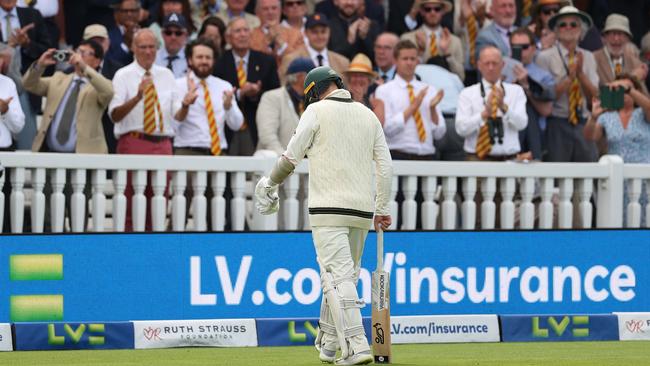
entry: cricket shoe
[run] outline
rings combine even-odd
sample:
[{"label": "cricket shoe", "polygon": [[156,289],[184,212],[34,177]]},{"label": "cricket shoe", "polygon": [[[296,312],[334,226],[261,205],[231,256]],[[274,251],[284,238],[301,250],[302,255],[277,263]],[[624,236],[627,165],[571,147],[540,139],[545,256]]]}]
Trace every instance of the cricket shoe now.
[{"label": "cricket shoe", "polygon": [[367,352],[362,352],[354,354],[344,359],[340,359],[336,360],[335,365],[363,365],[368,364],[373,362],[373,357],[368,350]]},{"label": "cricket shoe", "polygon": [[331,364],[335,362],[336,355],[336,351],[334,351],[328,350],[324,348],[320,348],[319,358],[323,363],[327,363]]}]

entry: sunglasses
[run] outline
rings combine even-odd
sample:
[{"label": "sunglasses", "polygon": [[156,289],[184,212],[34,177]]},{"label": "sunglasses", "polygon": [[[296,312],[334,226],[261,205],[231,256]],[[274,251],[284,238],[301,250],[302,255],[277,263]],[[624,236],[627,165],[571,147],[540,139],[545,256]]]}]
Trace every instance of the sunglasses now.
[{"label": "sunglasses", "polygon": [[558,13],[560,8],[558,7],[545,7],[541,9],[541,11],[543,14],[548,16],[549,15],[557,14]]},{"label": "sunglasses", "polygon": [[514,48],[520,48],[522,50],[527,50],[532,46],[529,44],[512,44],[511,47]]},{"label": "sunglasses", "polygon": [[426,13],[432,12],[433,11],[437,13],[441,12],[443,8],[442,6],[438,6],[428,7],[424,6],[426,7],[422,7],[422,10]]},{"label": "sunglasses", "polygon": [[167,36],[171,36],[173,35],[177,37],[180,37],[184,35],[186,33],[183,31],[179,30],[175,31],[169,30],[164,30],[163,33],[164,34]]},{"label": "sunglasses", "polygon": [[304,4],[304,1],[286,1],[284,4],[285,6],[290,7],[295,6],[299,6]]},{"label": "sunglasses", "polygon": [[561,28],[565,28],[567,27],[572,28],[576,28],[579,26],[578,22],[573,21],[571,22],[562,22],[558,23],[558,26]]}]

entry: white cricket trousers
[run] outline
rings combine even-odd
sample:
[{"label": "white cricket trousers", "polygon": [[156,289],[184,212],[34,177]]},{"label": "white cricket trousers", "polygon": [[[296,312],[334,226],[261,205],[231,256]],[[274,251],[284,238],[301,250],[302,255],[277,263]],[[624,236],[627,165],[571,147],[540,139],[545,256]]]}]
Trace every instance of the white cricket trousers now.
[{"label": "white cricket trousers", "polygon": [[[312,227],[312,233],[315,247],[321,271],[326,270],[332,274],[335,282],[340,283],[338,290],[339,294],[347,298],[358,299],[358,295],[356,287],[361,266],[361,259],[368,230],[351,227],[340,226],[334,227],[324,226],[322,227]],[[361,313],[359,308],[352,308],[344,311],[345,324],[348,328],[362,325]],[[369,350],[369,346],[365,336],[355,336],[349,339],[351,352],[357,353]],[[337,350],[338,342],[335,336],[328,334],[324,334],[322,343],[327,350]],[[330,313],[326,312],[326,319],[320,319],[329,324],[334,324]]]}]

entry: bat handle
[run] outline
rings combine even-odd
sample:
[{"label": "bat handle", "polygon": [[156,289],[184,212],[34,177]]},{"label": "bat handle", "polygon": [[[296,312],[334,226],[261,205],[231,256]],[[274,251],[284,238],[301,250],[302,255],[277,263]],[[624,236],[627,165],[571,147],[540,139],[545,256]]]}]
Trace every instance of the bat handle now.
[{"label": "bat handle", "polygon": [[380,225],[377,231],[377,270],[383,270],[383,259],[384,255],[383,240],[383,230]]}]

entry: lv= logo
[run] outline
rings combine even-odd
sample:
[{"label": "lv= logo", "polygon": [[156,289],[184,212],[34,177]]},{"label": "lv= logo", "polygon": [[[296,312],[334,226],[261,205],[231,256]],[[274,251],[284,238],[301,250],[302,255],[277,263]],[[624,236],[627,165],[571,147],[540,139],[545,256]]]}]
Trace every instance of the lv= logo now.
[{"label": "lv= logo", "polygon": [[[31,294],[27,295],[10,295],[10,321],[15,322],[59,321],[63,320],[63,295],[59,294]],[[20,255],[11,255],[9,265],[10,281],[58,281],[63,280],[63,254],[22,254]]]}]

